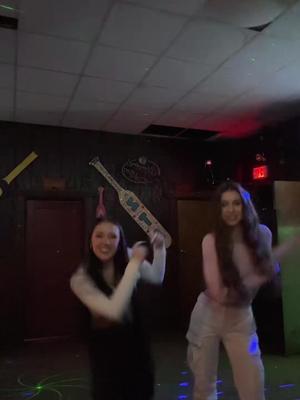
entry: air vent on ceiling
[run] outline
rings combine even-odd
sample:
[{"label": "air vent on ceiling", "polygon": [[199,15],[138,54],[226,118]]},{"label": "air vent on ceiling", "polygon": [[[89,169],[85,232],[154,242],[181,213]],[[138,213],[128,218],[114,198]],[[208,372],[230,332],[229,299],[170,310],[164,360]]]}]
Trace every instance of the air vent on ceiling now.
[{"label": "air vent on ceiling", "polygon": [[6,16],[0,15],[0,28],[6,29],[17,30],[18,26],[18,19],[12,17],[8,17]]},{"label": "air vent on ceiling", "polygon": [[195,139],[206,140],[211,138],[217,135],[219,133],[215,131],[202,130],[200,129],[187,129],[179,136],[184,138]]},{"label": "air vent on ceiling", "polygon": [[181,127],[167,126],[152,124],[151,124],[141,133],[146,134],[157,135],[162,136],[175,137],[180,134],[180,132],[184,130],[185,129]]},{"label": "air vent on ceiling", "polygon": [[254,31],[261,32],[266,29],[269,25],[271,25],[272,22],[271,22],[258,26],[250,27],[247,29]]},{"label": "air vent on ceiling", "polygon": [[188,129],[181,127],[169,126],[151,124],[141,133],[144,134],[172,137],[190,139],[196,139],[205,140],[217,134],[217,132],[197,129]]}]

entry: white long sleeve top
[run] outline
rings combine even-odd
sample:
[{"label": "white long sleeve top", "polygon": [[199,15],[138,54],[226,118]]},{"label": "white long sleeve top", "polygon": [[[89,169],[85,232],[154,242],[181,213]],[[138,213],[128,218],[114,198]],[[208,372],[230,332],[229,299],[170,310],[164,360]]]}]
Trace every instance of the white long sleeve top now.
[{"label": "white long sleeve top", "polygon": [[[138,280],[141,279],[154,284],[161,284],[164,278],[166,261],[166,249],[163,247],[159,249],[154,249],[154,254],[152,264],[145,260],[140,264],[135,258],[130,260],[120,281],[117,286],[113,290],[113,294],[109,297],[98,288],[87,273],[84,266],[80,265],[76,272],[71,276],[70,284],[72,291],[89,310],[95,319],[102,318],[114,321],[121,321],[124,315],[129,309],[130,300]],[[129,257],[131,254],[131,249],[128,249]]]}]

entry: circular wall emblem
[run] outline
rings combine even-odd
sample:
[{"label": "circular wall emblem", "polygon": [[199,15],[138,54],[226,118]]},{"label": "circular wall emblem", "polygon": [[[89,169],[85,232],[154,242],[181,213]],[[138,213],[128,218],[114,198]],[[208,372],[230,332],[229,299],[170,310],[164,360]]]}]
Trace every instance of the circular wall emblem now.
[{"label": "circular wall emblem", "polygon": [[154,162],[148,159],[144,156],[141,156],[140,158],[128,160],[122,167],[122,175],[128,180],[134,183],[146,184],[153,183],[160,175],[160,169],[158,165]]}]

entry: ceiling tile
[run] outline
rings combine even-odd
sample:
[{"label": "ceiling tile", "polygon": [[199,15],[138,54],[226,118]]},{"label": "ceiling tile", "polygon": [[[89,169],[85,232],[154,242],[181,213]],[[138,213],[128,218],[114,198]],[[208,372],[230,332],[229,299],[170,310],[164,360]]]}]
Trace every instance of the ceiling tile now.
[{"label": "ceiling tile", "polygon": [[161,114],[161,111],[147,107],[131,107],[126,104],[122,105],[114,115],[114,120],[123,121],[127,120],[131,120],[148,121],[150,125],[150,123]]},{"label": "ceiling tile", "polygon": [[50,111],[48,112],[57,111],[64,111],[68,103],[68,98],[66,98],[41,94],[28,93],[19,91],[17,94],[17,109],[28,109],[33,110]]},{"label": "ceiling tile", "polygon": [[125,103],[118,109],[118,110],[114,117],[115,120],[127,120],[130,116],[130,119],[141,120],[147,120],[150,122],[149,123],[159,116],[162,112],[161,110],[141,105],[135,106]]},{"label": "ceiling tile", "polygon": [[194,123],[193,128],[194,129],[200,129],[204,130],[215,131],[217,132],[223,130],[224,126],[224,121],[220,118],[218,118],[218,115],[216,115],[210,118],[205,118],[201,119],[201,118],[196,122]]},{"label": "ceiling tile", "polygon": [[174,89],[149,86],[141,86],[136,89],[129,98],[124,105],[126,107],[149,107],[155,110],[164,110],[168,108],[174,104],[182,95],[182,91]]},{"label": "ceiling tile", "polygon": [[7,107],[1,107],[0,110],[0,120],[3,121],[13,121],[13,110]]},{"label": "ceiling tile", "polygon": [[25,92],[17,92],[16,105],[16,120],[22,122],[51,125],[59,125],[63,115],[68,103],[68,98],[29,93]]},{"label": "ceiling tile", "polygon": [[139,82],[147,72],[157,58],[153,56],[146,54],[112,48],[111,47],[97,46],[94,50],[88,63],[85,73],[87,75],[116,80],[121,80],[129,82]]},{"label": "ceiling tile", "polygon": [[35,69],[24,67],[19,67],[17,73],[17,90],[57,96],[70,96],[78,80],[78,76],[64,73],[43,70]]},{"label": "ceiling tile", "polygon": [[293,40],[300,40],[300,28],[299,24],[300,14],[300,3],[298,0],[297,3],[286,12],[284,13],[278,18],[270,25],[264,30],[264,33],[282,38]]},{"label": "ceiling tile", "polygon": [[233,26],[246,27],[246,28],[263,26],[271,22],[279,16],[284,11],[290,2],[295,0],[285,0],[281,1],[275,0],[253,0],[249,1],[245,0],[210,0],[205,2],[203,9],[203,16],[216,20],[221,21]]},{"label": "ceiling tile", "polygon": [[260,82],[268,77],[269,74],[263,71],[257,70],[252,72],[248,72],[247,70],[235,68],[228,68],[223,66],[194,88],[194,91],[203,91],[213,93],[216,95],[229,96],[227,95],[234,96],[240,94],[248,90],[257,86]]},{"label": "ceiling tile", "polygon": [[126,99],[132,91],[136,85],[125,82],[116,81],[100,79],[99,78],[83,77],[80,81],[75,96],[75,100],[81,102],[87,99],[94,102],[99,102],[120,103]]},{"label": "ceiling tile", "polygon": [[149,124],[147,120],[124,120],[122,121],[118,120],[112,119],[102,127],[104,131],[113,132],[132,134],[138,134],[148,127]]},{"label": "ceiling tile", "polygon": [[206,0],[191,0],[187,1],[179,0],[131,0],[132,3],[139,5],[151,7],[157,9],[163,10],[184,15],[191,16],[201,11],[202,7]]},{"label": "ceiling tile", "polygon": [[0,92],[0,104],[1,108],[6,106],[7,104],[8,108],[11,108],[13,106],[13,102],[14,94],[13,90],[3,89],[1,89]]},{"label": "ceiling tile", "polygon": [[226,109],[238,111],[242,111],[246,112],[246,110],[261,109],[268,107],[271,105],[279,104],[284,108],[283,104],[291,99],[291,97],[294,101],[297,97],[300,98],[300,90],[299,86],[292,88],[288,86],[285,86],[284,81],[279,81],[269,85],[265,84],[258,87],[242,96],[232,103],[227,105]]},{"label": "ceiling tile", "polygon": [[264,96],[267,100],[271,99],[275,101],[280,101],[285,98],[295,95],[300,94],[299,66],[295,67],[296,68],[287,67],[273,74],[252,91],[249,93],[260,95],[261,97]]},{"label": "ceiling tile", "polygon": [[13,65],[5,64],[0,64],[0,89],[14,89],[15,75],[15,68]]},{"label": "ceiling tile", "polygon": [[225,104],[229,101],[229,96],[224,96],[218,95],[217,97],[214,93],[204,92],[192,92],[187,95],[178,102],[174,107],[175,110],[180,111],[182,110],[188,112],[203,114],[209,113]]},{"label": "ceiling tile", "polygon": [[298,58],[298,51],[299,47],[298,43],[282,39],[270,37],[262,34],[257,36],[253,41],[247,45],[237,54],[225,63],[224,66],[236,69],[238,71],[242,71],[247,74],[248,73],[256,74],[263,73],[272,73]]},{"label": "ceiling tile", "polygon": [[[212,129],[250,113],[263,117],[277,114],[275,109],[297,108],[300,95],[299,71],[300,67],[299,38],[300,1],[284,0],[285,6],[295,4],[261,32],[236,27],[230,23],[224,24],[224,12],[231,22],[231,11],[217,7],[217,15],[223,22],[207,16],[204,9],[204,0],[89,0],[85,3],[78,0],[61,0],[58,5],[45,0],[7,0],[4,5],[18,9],[20,3],[21,10],[9,10],[2,7],[1,14],[19,17],[19,32],[0,28],[0,119],[13,120],[15,113],[18,121],[56,125],[70,126],[86,129],[103,129],[104,124],[108,130],[129,133],[140,133],[150,124],[157,123],[162,126],[178,126],[184,128]],[[206,5],[221,4],[222,0],[209,0]]]},{"label": "ceiling tile", "polygon": [[35,35],[33,34],[19,33],[18,54],[18,63],[22,66],[30,66],[64,72],[77,73],[81,72],[89,50],[89,46],[85,43],[59,39],[51,37]]},{"label": "ceiling tile", "polygon": [[226,102],[228,103],[222,104],[225,106],[219,108],[218,111],[221,115],[234,114],[242,114],[248,112],[246,111],[253,112],[259,110],[267,104],[268,104],[268,101],[272,99],[272,95],[270,94],[256,92],[255,90],[250,90],[252,91],[247,92],[242,95],[235,98],[231,101]]},{"label": "ceiling tile", "polygon": [[70,106],[64,118],[63,122],[63,126],[73,127],[83,129],[100,130],[103,125],[112,115],[117,109],[118,105],[109,103],[97,102],[87,102],[87,101],[79,103],[73,101]]},{"label": "ceiling tile", "polygon": [[211,70],[211,67],[202,63],[198,62],[187,62],[180,60],[163,57],[159,62],[153,69],[150,73],[146,78],[144,82],[150,85],[163,87],[183,89],[187,91],[194,87],[198,83],[206,76],[208,75]]},{"label": "ceiling tile", "polygon": [[154,10],[138,7],[130,4],[116,3],[108,19],[100,36],[100,43],[109,45],[124,49],[146,52],[154,54],[159,54],[166,49],[179,32],[186,20],[186,18],[161,12]]},{"label": "ceiling tile", "polygon": [[188,128],[192,126],[200,119],[203,118],[201,114],[194,113],[186,111],[182,111],[178,112],[178,110],[172,109],[171,110],[160,116],[158,119],[154,120],[154,123],[160,125],[175,126],[177,127]]},{"label": "ceiling tile", "polygon": [[23,31],[34,33],[38,33],[54,35],[67,38],[90,41],[94,39],[99,31],[104,18],[111,4],[111,0],[91,0],[87,1],[77,0],[61,0],[57,1],[41,0],[27,0],[22,2],[22,13],[20,14],[19,29]]},{"label": "ceiling tile", "polygon": [[279,88],[283,88],[290,91],[290,93],[297,91],[299,91],[300,87],[300,78],[299,80],[300,72],[300,60],[295,63],[291,63],[291,64],[279,70],[273,74],[269,75],[269,79],[264,80],[261,84],[271,86],[275,85]]},{"label": "ceiling tile", "polygon": [[0,120],[9,121],[13,120],[13,112],[14,94],[13,90],[10,90],[0,89]]},{"label": "ceiling tile", "polygon": [[246,29],[240,29],[222,23],[201,19],[200,18],[189,23],[181,34],[170,48],[166,54],[167,56],[186,60],[199,61],[204,62],[209,65],[217,65],[224,61],[234,53],[244,46],[255,34],[255,33]]},{"label": "ceiling tile", "polygon": [[15,60],[16,50],[16,31],[11,30],[2,28],[0,28],[0,62],[3,63],[7,63],[14,64]]}]

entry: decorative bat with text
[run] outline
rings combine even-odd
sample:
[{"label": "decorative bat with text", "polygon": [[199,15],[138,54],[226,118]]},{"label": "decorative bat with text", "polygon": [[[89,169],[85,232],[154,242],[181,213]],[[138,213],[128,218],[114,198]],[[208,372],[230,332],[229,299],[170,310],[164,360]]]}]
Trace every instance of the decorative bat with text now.
[{"label": "decorative bat with text", "polygon": [[[7,176],[2,179],[2,181],[5,185],[6,186],[10,184],[19,174],[35,160],[38,156],[35,152],[31,152],[28,156],[11,171]],[[2,196],[4,192],[3,187],[2,189],[0,185],[0,197]]]},{"label": "decorative bat with text", "polygon": [[172,241],[170,234],[166,230],[157,220],[132,191],[126,190],[120,186],[118,182],[113,178],[105,168],[100,161],[98,157],[94,157],[88,164],[95,167],[106,179],[114,188],[117,191],[120,203],[122,206],[130,215],[141,228],[145,231],[148,236],[151,231],[156,229],[160,231],[164,236],[167,249],[171,245]]}]

